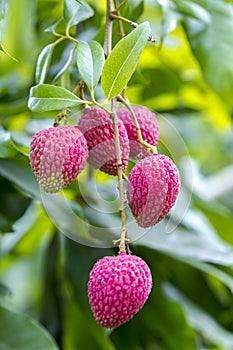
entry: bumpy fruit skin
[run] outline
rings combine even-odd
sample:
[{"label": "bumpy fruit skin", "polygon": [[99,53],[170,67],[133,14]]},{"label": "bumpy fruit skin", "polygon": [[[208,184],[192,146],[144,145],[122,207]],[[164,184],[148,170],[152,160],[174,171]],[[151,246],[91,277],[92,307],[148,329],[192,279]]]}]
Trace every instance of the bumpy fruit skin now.
[{"label": "bumpy fruit skin", "polygon": [[[115,152],[114,129],[113,124],[111,120],[109,115],[105,111],[95,108],[87,108],[84,112],[77,125],[84,135],[87,141],[88,146],[89,150],[88,163],[94,167],[110,175],[117,175],[117,165]],[[122,150],[122,168],[124,172],[128,164],[129,150],[129,143],[127,133],[122,121],[119,120],[118,126],[121,150]]]},{"label": "bumpy fruit skin", "polygon": [[97,323],[103,327],[110,328],[117,327],[126,322],[130,319],[141,309],[148,298],[152,287],[152,279],[150,270],[147,264],[140,257],[133,255],[128,255],[123,251],[117,256],[107,256],[97,261],[90,273],[90,278],[88,284],[88,295],[90,305]]},{"label": "bumpy fruit skin", "polygon": [[[151,112],[150,110],[145,107],[141,106],[137,106],[132,108],[138,121],[143,139],[153,146],[156,146],[158,141],[159,135],[159,128],[155,113]],[[137,158],[141,154],[146,156],[152,153],[145,147],[140,145],[137,134],[136,128],[133,121],[131,114],[127,108],[122,108],[117,111],[117,115],[123,122],[128,134],[130,149],[130,158]]]},{"label": "bumpy fruit skin", "polygon": [[88,149],[86,141],[82,133],[77,127],[65,126],[58,126],[52,128],[44,129],[39,131],[33,136],[30,147],[30,163],[34,173],[36,176],[41,187],[47,192],[54,193],[59,191],[70,184],[75,179],[85,166],[88,153]]},{"label": "bumpy fruit skin", "polygon": [[127,185],[127,197],[130,208],[139,226],[146,228],[154,225],[164,218],[168,213],[176,201],[180,187],[180,178],[178,170],[170,158],[164,155],[155,154],[145,158],[137,163],[130,172]]}]

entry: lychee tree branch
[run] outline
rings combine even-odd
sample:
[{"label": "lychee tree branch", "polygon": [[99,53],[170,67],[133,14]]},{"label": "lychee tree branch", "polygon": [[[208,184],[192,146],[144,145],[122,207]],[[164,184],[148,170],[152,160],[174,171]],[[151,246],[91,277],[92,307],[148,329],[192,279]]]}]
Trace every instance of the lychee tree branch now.
[{"label": "lychee tree branch", "polygon": [[[119,246],[120,251],[125,251],[126,249],[127,234],[126,225],[126,215],[124,207],[125,203],[124,186],[123,181],[122,158],[122,153],[120,143],[119,133],[118,126],[118,120],[116,112],[116,100],[114,97],[111,102],[111,116],[114,128],[115,151],[116,155],[117,166],[118,182],[118,188],[120,200],[120,204],[119,209],[121,216],[122,225],[121,232],[121,236]],[[104,45],[104,49],[106,57],[110,54],[112,47],[112,25],[111,14],[113,10],[113,4],[112,0],[107,0],[106,24],[105,38]]]}]

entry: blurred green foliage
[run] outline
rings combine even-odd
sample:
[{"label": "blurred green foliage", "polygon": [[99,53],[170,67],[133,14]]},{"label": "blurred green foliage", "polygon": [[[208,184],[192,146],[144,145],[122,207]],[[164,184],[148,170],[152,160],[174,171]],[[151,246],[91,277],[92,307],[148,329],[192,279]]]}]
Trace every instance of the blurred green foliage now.
[{"label": "blurred green foliage", "polygon": [[[36,342],[38,349],[60,349],[69,350],[93,348],[103,350],[145,349],[180,350],[198,349],[225,350],[233,349],[233,167],[232,99],[233,93],[233,68],[232,3],[221,0],[174,0],[128,1],[121,11],[122,15],[139,23],[149,20],[156,45],[149,43],[144,50],[137,69],[130,81],[126,94],[132,103],[146,106],[157,112],[160,129],[159,152],[168,154],[174,159],[181,173],[182,190],[172,214],[147,232],[134,225],[128,212],[132,245],[131,250],[145,260],[151,268],[154,283],[152,293],[144,308],[128,323],[112,331],[100,328],[92,317],[87,297],[87,284],[89,272],[97,259],[117,252],[110,242],[119,235],[118,202],[115,179],[97,172],[86,171],[64,191],[64,196],[53,196],[41,193],[36,180],[29,166],[28,153],[32,134],[38,130],[52,125],[56,112],[35,113],[29,110],[27,104],[30,88],[36,84],[36,69],[38,56],[45,46],[54,43],[53,28],[59,31],[65,29],[60,20],[63,13],[63,1],[0,0],[0,184],[1,192],[0,233],[0,349],[31,349]],[[72,43],[66,41],[54,45],[48,56],[43,82],[61,86],[72,91],[80,78],[75,61],[70,53],[73,48]],[[77,24],[74,15],[71,33],[82,41],[96,40],[103,44],[105,13],[105,1],[87,0],[95,15]],[[69,122],[74,124],[81,114],[79,106],[71,109]],[[96,92],[96,100],[103,101],[103,90],[98,85]],[[114,23],[114,44],[119,40],[117,23]],[[67,1],[66,18],[72,11],[73,1]],[[124,22],[125,34],[132,29]]]}]

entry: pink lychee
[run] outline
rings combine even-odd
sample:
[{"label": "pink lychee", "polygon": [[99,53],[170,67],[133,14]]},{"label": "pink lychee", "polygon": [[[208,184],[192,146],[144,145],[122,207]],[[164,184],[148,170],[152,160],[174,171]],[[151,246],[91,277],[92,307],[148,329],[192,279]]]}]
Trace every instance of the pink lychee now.
[{"label": "pink lychee", "polygon": [[127,197],[130,208],[139,226],[146,228],[154,225],[164,218],[168,213],[176,201],[180,187],[180,178],[178,170],[172,160],[167,156],[158,154],[154,154],[143,159],[136,164],[131,171],[128,178],[127,189]]},{"label": "pink lychee", "polygon": [[88,149],[86,141],[82,133],[77,127],[65,126],[58,126],[38,131],[33,137],[30,146],[30,163],[34,173],[36,176],[41,187],[47,192],[54,193],[59,191],[70,184],[75,179],[85,166],[88,153]]},{"label": "pink lychee", "polygon": [[[114,129],[112,121],[108,113],[103,110],[96,108],[86,108],[84,112],[79,121],[77,125],[84,135],[87,141],[88,146],[89,150],[88,162],[95,168],[99,169],[104,172],[110,175],[117,175],[117,165],[115,148],[114,133]],[[120,143],[122,154],[122,168],[124,172],[128,164],[129,148],[129,143],[127,133],[122,121],[119,119],[118,124]]]},{"label": "pink lychee", "polygon": [[[151,111],[147,108],[142,106],[136,106],[132,108],[133,110],[138,122],[143,140],[153,146],[156,146],[158,141],[159,135],[159,128],[156,116],[156,114]],[[141,146],[139,142],[136,128],[132,116],[127,108],[122,108],[117,111],[118,118],[122,120],[127,131],[128,136],[129,140],[130,150],[130,158],[137,158],[141,154],[145,156],[151,154],[151,153],[145,146]]]},{"label": "pink lychee", "polygon": [[90,278],[88,284],[88,295],[91,308],[97,323],[104,327],[109,328],[117,327],[131,319],[143,306],[149,296],[152,286],[152,279],[150,270],[147,264],[139,257],[131,254],[127,255],[125,251],[121,251],[118,256],[106,256],[98,261],[96,263],[90,273]]}]

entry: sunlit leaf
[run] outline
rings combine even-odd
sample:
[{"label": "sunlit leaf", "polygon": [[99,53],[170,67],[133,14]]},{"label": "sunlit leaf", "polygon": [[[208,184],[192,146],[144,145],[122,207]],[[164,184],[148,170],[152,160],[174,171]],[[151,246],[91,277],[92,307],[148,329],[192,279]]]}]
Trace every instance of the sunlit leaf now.
[{"label": "sunlit leaf", "polygon": [[228,4],[223,2],[203,0],[196,0],[191,3],[193,7],[200,10],[195,12],[190,7],[189,2],[181,2],[176,0],[172,0],[175,4],[180,12],[184,13],[183,6],[188,6],[190,11],[186,11],[183,20],[189,41],[194,54],[199,62],[201,66],[203,73],[205,79],[212,89],[218,93],[224,101],[225,101],[232,106],[233,86],[232,82],[233,78],[233,63],[232,59],[233,53],[233,38],[232,34],[233,30],[233,16],[231,4]]},{"label": "sunlit leaf", "polygon": [[0,341],[1,349],[7,349],[30,350],[34,348],[36,343],[36,349],[41,350],[59,350],[55,342],[46,330],[34,320],[25,315],[13,312],[1,306],[0,307]]},{"label": "sunlit leaf", "polygon": [[121,92],[127,84],[136,68],[138,61],[143,50],[147,42],[148,37],[150,33],[150,26],[148,22],[145,22],[141,24],[128,35],[118,42],[108,57],[104,65],[102,75],[102,85],[107,101]]},{"label": "sunlit leaf", "polygon": [[77,48],[77,63],[79,71],[84,81],[87,85],[92,94],[94,90],[99,81],[104,63],[104,54],[102,46],[98,42],[94,41],[90,41],[89,43],[83,41],[79,41]]},{"label": "sunlit leaf", "polygon": [[28,106],[32,111],[37,112],[43,112],[47,111],[58,110],[68,107],[77,106],[75,105],[83,104],[83,100],[82,100],[68,90],[64,88],[52,85],[46,84],[40,84],[42,85],[37,85],[31,88],[29,97]]}]

